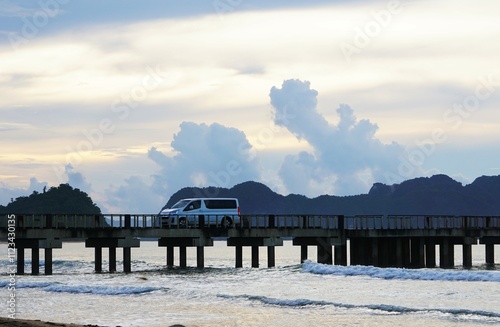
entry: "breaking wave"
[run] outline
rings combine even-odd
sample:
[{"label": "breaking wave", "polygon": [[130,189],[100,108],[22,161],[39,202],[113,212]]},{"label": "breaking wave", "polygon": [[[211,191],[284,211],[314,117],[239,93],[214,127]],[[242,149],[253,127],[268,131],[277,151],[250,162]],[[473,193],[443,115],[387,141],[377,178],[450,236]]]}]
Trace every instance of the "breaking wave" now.
[{"label": "breaking wave", "polygon": [[[15,284],[15,288],[19,289],[26,288],[40,288],[47,292],[65,293],[82,294],[114,295],[128,295],[148,293],[160,290],[160,288],[152,287],[121,286],[118,287],[114,286],[102,286],[98,285],[94,286],[80,285],[66,285],[55,282],[19,282]],[[9,281],[0,281],[0,288],[9,286]]]},{"label": "breaking wave", "polygon": [[[43,288],[48,287],[54,284],[53,282],[18,282],[13,285],[14,287],[19,289],[22,288]],[[8,281],[0,281],[0,288],[9,286],[10,282]]]},{"label": "breaking wave", "polygon": [[308,260],[303,263],[303,270],[309,273],[325,275],[352,276],[366,276],[375,278],[386,279],[418,280],[441,281],[470,281],[493,282],[500,282],[500,271],[477,271],[455,270],[427,269],[382,268],[370,266],[339,266],[315,263]]},{"label": "breaking wave", "polygon": [[296,308],[317,306],[318,307],[323,307],[328,306],[343,309],[361,309],[373,311],[373,313],[382,314],[397,314],[420,313],[436,313],[454,316],[457,318],[465,318],[468,320],[475,317],[479,319],[483,319],[485,318],[492,319],[496,322],[500,322],[500,313],[491,312],[479,310],[457,309],[425,308],[412,308],[401,306],[381,304],[358,304],[338,303],[326,301],[321,301],[305,299],[301,298],[297,299],[286,299],[270,298],[265,296],[251,295],[231,295],[217,294],[218,297],[231,300],[234,299],[241,299],[259,302],[265,305],[270,305],[282,307],[289,307]]},{"label": "breaking wave", "polygon": [[120,287],[102,286],[94,286],[76,285],[72,286],[68,285],[52,285],[45,288],[43,290],[50,292],[64,293],[83,294],[113,295],[129,295],[136,294],[149,293],[154,291],[159,290],[159,288],[149,287],[142,287],[124,286]]}]

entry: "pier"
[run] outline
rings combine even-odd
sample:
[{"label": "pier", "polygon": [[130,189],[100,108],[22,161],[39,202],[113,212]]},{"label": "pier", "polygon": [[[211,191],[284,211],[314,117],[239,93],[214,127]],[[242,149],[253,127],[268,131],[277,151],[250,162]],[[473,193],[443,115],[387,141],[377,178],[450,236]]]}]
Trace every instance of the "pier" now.
[{"label": "pier", "polygon": [[229,247],[234,247],[236,268],[243,266],[243,247],[251,247],[251,267],[259,267],[259,247],[267,247],[267,267],[276,266],[275,246],[282,246],[284,239],[292,240],[293,245],[300,247],[300,261],[308,260],[308,247],[313,246],[317,248],[317,263],[341,265],[368,265],[382,267],[421,268],[455,268],[455,244],[462,247],[462,267],[472,268],[472,246],[483,243],[485,250],[485,265],[494,267],[494,246],[500,243],[500,217],[468,216],[371,215],[367,216],[319,215],[241,215],[241,223],[228,228],[222,227],[222,219],[215,225],[203,225],[204,219],[199,219],[201,224],[186,227],[169,225],[160,227],[156,215],[107,214],[103,215],[63,215],[51,214],[39,215],[11,215],[0,217],[0,240],[9,240],[9,244],[15,244],[17,260],[17,275],[25,274],[25,262],[26,248],[31,251],[31,274],[36,275],[40,273],[40,249],[44,249],[45,275],[52,275],[53,249],[62,248],[64,242],[84,241],[87,248],[93,248],[95,259],[95,272],[102,272],[102,251],[107,248],[109,256],[108,272],[116,272],[116,249],[123,251],[123,272],[132,272],[132,248],[140,247],[141,239],[158,239],[158,246],[166,249],[166,267],[175,266],[175,254],[177,249],[179,267],[187,267],[187,247],[196,247],[197,267],[205,267],[204,248],[213,245],[214,239],[226,240]]}]

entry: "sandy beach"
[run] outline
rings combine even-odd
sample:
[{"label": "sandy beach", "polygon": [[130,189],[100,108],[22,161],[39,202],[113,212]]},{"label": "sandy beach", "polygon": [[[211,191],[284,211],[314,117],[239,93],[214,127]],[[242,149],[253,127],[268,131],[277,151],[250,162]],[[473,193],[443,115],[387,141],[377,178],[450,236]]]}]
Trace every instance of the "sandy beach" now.
[{"label": "sandy beach", "polygon": [[0,317],[0,326],[19,327],[28,327],[26,326],[41,327],[82,327],[86,326],[88,327],[92,326],[94,327],[98,327],[97,325],[93,325],[89,324],[90,325],[69,324],[61,323],[45,322],[38,320],[31,320],[13,319],[2,317]]},{"label": "sandy beach", "polygon": [[[72,324],[48,322],[37,320],[9,319],[11,318],[0,317],[0,327],[6,326],[11,327],[99,327],[98,325],[88,324],[84,325],[76,324]],[[178,325],[172,325],[169,327],[184,327],[186,326],[176,324]],[[103,327],[105,326],[100,326]]]}]

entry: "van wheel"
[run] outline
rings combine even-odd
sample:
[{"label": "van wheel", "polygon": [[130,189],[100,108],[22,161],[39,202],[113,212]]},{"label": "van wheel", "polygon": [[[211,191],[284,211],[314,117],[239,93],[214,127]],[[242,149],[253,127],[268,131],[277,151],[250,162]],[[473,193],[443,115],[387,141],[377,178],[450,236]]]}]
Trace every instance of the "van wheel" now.
[{"label": "van wheel", "polygon": [[221,226],[226,229],[231,227],[232,225],[232,219],[229,217],[224,217],[221,223]]},{"label": "van wheel", "polygon": [[187,221],[185,217],[181,217],[183,218],[179,218],[179,228],[187,228]]}]

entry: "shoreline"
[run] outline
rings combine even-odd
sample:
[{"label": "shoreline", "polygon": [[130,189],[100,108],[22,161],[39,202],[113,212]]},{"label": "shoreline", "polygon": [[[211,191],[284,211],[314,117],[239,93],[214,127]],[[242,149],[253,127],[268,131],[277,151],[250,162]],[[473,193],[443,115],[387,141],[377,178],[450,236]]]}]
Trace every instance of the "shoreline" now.
[{"label": "shoreline", "polygon": [[[93,324],[84,324],[86,325],[71,323],[59,323],[46,321],[42,321],[37,319],[32,320],[26,319],[19,319],[15,318],[15,319],[4,317],[0,317],[0,327],[59,327],[107,327]],[[185,325],[175,324],[173,325],[168,325],[171,327],[185,327]]]},{"label": "shoreline", "polygon": [[38,320],[16,319],[9,318],[5,317],[0,317],[0,326],[19,327],[100,327],[97,325],[87,324],[85,325],[69,323],[58,323]]}]

